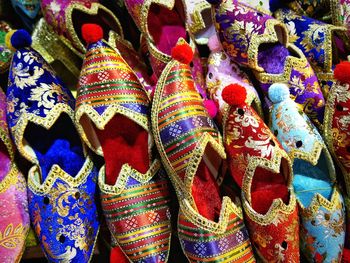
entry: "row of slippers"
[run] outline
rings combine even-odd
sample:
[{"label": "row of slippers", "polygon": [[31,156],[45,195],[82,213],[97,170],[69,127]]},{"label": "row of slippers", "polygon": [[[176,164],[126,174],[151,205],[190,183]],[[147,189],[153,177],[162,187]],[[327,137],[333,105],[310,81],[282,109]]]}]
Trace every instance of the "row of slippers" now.
[{"label": "row of slippers", "polygon": [[[242,201],[250,233],[255,233],[251,240],[259,255],[267,260],[277,257],[286,260],[293,257],[297,262],[299,250],[298,238],[295,234],[299,225],[291,183],[293,180],[300,208],[311,207],[302,218],[306,218],[301,231],[302,251],[312,251],[309,256],[340,258],[344,236],[344,204],[335,186],[335,175],[328,152],[316,130],[310,123],[306,122],[307,132],[301,135],[299,127],[294,130],[291,125],[298,115],[293,111],[290,118],[281,105],[291,103],[288,90],[278,85],[277,92],[272,92],[273,88],[267,88],[276,111],[274,120],[279,119],[271,128],[286,150],[290,148],[295,177],[291,176],[291,162],[276,139],[254,111],[246,103],[244,91],[235,85],[226,89],[224,101],[232,105],[222,113],[222,123],[230,167],[237,183],[242,187]],[[216,260],[223,258],[233,262],[236,257],[254,261],[249,243],[247,231],[243,228],[242,213],[228,198],[221,199],[214,179],[217,172],[218,160],[225,158],[220,136],[205,109],[192,78],[188,58],[174,55],[181,63],[174,60],[166,65],[160,76],[152,104],[152,128],[156,144],[166,169],[177,191],[181,208],[179,218],[179,234],[184,251],[191,261],[200,261],[204,258]],[[44,217],[42,210],[55,209],[65,215],[69,203],[91,194],[86,186],[84,192],[75,185],[86,171],[91,171],[92,163],[82,158],[84,150],[77,141],[73,131],[49,130],[55,144],[43,139],[46,131],[39,131],[37,126],[32,133],[26,119],[47,128],[54,124],[63,111],[73,120],[74,101],[62,84],[50,79],[51,70],[32,56],[32,50],[19,52],[23,47],[17,46],[8,93],[8,107],[10,128],[20,153],[37,165],[31,169],[28,179],[29,190],[30,210],[35,227],[44,247],[55,257],[59,259],[72,257],[79,252],[79,247],[91,248],[95,236],[93,220],[83,219],[92,239],[86,240],[67,232],[44,228],[34,222],[59,222],[62,226],[73,224],[52,218],[52,210]],[[104,156],[106,163],[99,176],[100,190],[106,192],[106,203],[103,207],[113,219],[117,216],[115,207],[116,201],[133,202],[129,210],[123,203],[125,214],[135,211],[134,197],[126,201],[115,195],[136,184],[147,185],[146,181],[157,173],[160,165],[155,161],[145,165],[151,145],[141,145],[148,139],[149,124],[147,108],[149,99],[132,71],[126,66],[123,58],[104,42],[91,39],[80,80],[79,94],[76,105],[77,128],[83,139],[95,152]],[[162,222],[150,226],[144,236],[136,229],[140,222],[127,216],[110,225],[112,233],[127,229],[126,235],[117,235],[117,240],[124,251],[133,262],[153,254],[160,261],[166,259],[169,234],[169,213],[165,213],[168,201],[165,193],[162,199],[163,209],[157,222]],[[329,126],[345,133],[339,136],[343,143],[333,134],[325,138],[336,138],[337,155],[346,157],[346,106],[348,86],[338,84],[328,97],[329,109],[336,117],[326,114]],[[73,187],[54,208],[49,205],[57,199],[44,196],[55,181],[50,178],[51,171],[58,178],[66,178],[60,183]],[[319,244],[318,234],[313,234],[312,227],[323,228],[328,234],[330,225],[336,228],[329,236],[337,238],[339,246],[321,246],[315,251],[310,241]],[[305,176],[305,171],[313,170],[299,159],[314,164],[327,165],[313,176]],[[39,160],[50,160],[58,162],[53,156],[61,159],[63,170],[76,175],[74,180],[52,163],[44,163]],[[135,163],[132,167],[123,164],[130,163],[129,154],[123,152],[135,152]],[[142,186],[129,196],[138,196],[144,187],[151,191],[150,186]],[[239,219],[243,229],[238,235],[234,224]],[[141,205],[140,200],[135,201],[139,208],[150,207],[149,201]],[[34,209],[31,205],[37,194],[41,197]],[[47,239],[53,236],[49,233],[59,233],[51,245]],[[66,141],[71,143],[71,156],[67,156]],[[188,46],[179,44],[182,48],[180,54],[188,53]],[[123,124],[131,127],[126,131],[117,132]],[[320,206],[311,201],[316,192],[320,194],[316,198]],[[132,248],[141,246],[137,241],[142,242],[145,252]],[[150,243],[152,230],[158,239]],[[310,141],[304,141],[304,134],[312,135]],[[94,212],[94,202],[90,202],[89,212]],[[237,253],[243,243],[245,247],[243,254]],[[342,166],[346,172],[346,160],[341,159]],[[50,251],[54,248],[62,248],[59,253]],[[115,69],[127,71],[116,75]],[[25,137],[26,133],[43,135]],[[167,191],[163,189],[158,192],[161,196]],[[210,191],[211,195],[207,197],[202,194]],[[121,149],[119,157],[114,149]],[[11,90],[12,82],[18,89]],[[288,135],[292,131],[296,132],[296,136]],[[49,183],[39,187],[46,179]],[[282,223],[292,229],[280,227]],[[304,115],[296,125],[301,125]],[[323,215],[326,222],[319,222]],[[58,133],[63,139],[57,141]],[[63,156],[58,154],[62,148]],[[61,190],[55,196],[60,197]],[[68,247],[66,241],[71,241]],[[87,252],[84,257],[89,258]]]},{"label": "row of slippers", "polygon": [[[168,186],[166,176],[170,178],[176,191],[180,207],[177,230],[183,251],[191,262],[214,261],[225,260],[229,262],[254,262],[256,256],[267,261],[299,261],[299,249],[309,258],[340,261],[345,239],[345,205],[336,183],[335,169],[330,155],[317,129],[291,99],[288,86],[276,84],[269,87],[269,98],[273,103],[270,130],[251,106],[247,95],[250,91],[238,84],[227,85],[220,95],[226,103],[222,116],[223,141],[194,84],[189,64],[192,58],[192,48],[182,39],[173,50],[173,59],[167,64],[158,81],[151,106],[147,93],[134,72],[122,57],[121,53],[102,40],[102,28],[93,24],[83,26],[84,39],[89,43],[82,68],[76,101],[41,56],[30,47],[31,37],[23,30],[13,32],[11,42],[16,49],[11,66],[6,99],[2,93],[2,162],[3,172],[1,200],[4,211],[2,237],[8,239],[8,248],[1,253],[5,258],[16,257],[20,254],[29,223],[26,207],[27,197],[30,219],[48,259],[53,262],[66,261],[84,262],[90,259],[99,227],[95,196],[98,183],[102,208],[110,230],[124,253],[133,262],[167,262],[171,233]],[[243,210],[227,196],[221,198],[217,182],[220,167],[226,158],[230,173],[241,188]],[[25,179],[18,171],[13,160],[13,147],[7,130],[6,122],[20,154],[34,164],[28,173],[28,192],[26,196]],[[347,109],[348,100],[337,100],[347,93],[349,86],[338,82],[331,91],[328,101]],[[96,153],[104,157],[105,164],[98,173],[87,151],[80,142],[78,133],[86,144]],[[332,105],[327,116],[337,124],[339,117],[348,116],[345,109],[342,116],[332,115],[339,107]],[[160,155],[165,171],[152,150],[154,142]]]}]

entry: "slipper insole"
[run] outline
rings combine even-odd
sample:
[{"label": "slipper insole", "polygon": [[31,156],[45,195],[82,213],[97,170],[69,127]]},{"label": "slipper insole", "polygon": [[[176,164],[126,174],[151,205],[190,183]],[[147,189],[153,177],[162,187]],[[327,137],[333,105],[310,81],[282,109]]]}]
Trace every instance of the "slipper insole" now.
[{"label": "slipper insole", "polygon": [[7,174],[9,172],[11,163],[8,151],[5,145],[1,140],[0,143],[0,183]]},{"label": "slipper insole", "polygon": [[327,199],[330,200],[332,193],[332,184],[328,172],[327,162],[323,154],[322,154],[316,166],[314,166],[308,162],[300,159],[295,159],[293,165],[294,177],[293,184],[297,198],[302,203],[304,207],[308,207],[310,204],[315,194],[318,193]]},{"label": "slipper insole", "polygon": [[219,217],[221,208],[221,198],[218,185],[215,180],[214,177],[205,163],[203,159],[199,165],[193,184],[192,189],[192,194],[198,210],[199,214],[213,221],[217,221]]},{"label": "slipper insole", "polygon": [[288,49],[281,44],[279,43],[274,44],[268,43],[264,44],[259,45],[258,57],[258,65],[263,68],[267,72],[265,73],[276,74],[280,74],[284,72],[284,67],[286,59],[289,54],[289,53]]},{"label": "slipper insole", "polygon": [[[149,169],[148,134],[143,128],[128,118],[118,114],[113,117],[106,126],[104,130],[95,129],[104,153],[106,177],[105,182],[110,185],[114,185],[118,177],[122,165],[127,163],[139,172],[144,173]],[[192,192],[200,214],[213,220],[217,218],[221,207],[221,200],[218,187],[213,177],[203,161],[199,165],[197,174],[195,177]]]},{"label": "slipper insole", "polygon": [[147,131],[130,119],[119,114],[117,114],[108,122],[103,130],[95,129],[103,151],[105,162],[105,175],[106,173],[105,184],[114,185],[121,169],[124,164],[128,164],[139,172],[144,174],[148,171],[150,164],[148,144],[148,135]]},{"label": "slipper insole", "polygon": [[82,145],[77,132],[71,120],[68,115],[62,114],[57,120],[53,126],[48,130],[40,126],[34,124],[30,122],[26,128],[24,135],[24,138],[34,151],[39,162],[42,172],[42,180],[44,181],[53,164],[57,164],[67,173],[74,177],[79,172],[85,161]]},{"label": "slipper insole", "polygon": [[261,214],[266,214],[271,206],[274,199],[281,198],[286,205],[289,201],[289,191],[286,185],[286,181],[281,173],[274,173],[263,168],[257,166],[253,179],[251,190],[252,208],[257,212]]},{"label": "slipper insole", "polygon": [[181,37],[185,39],[187,38],[187,35],[185,27],[180,16],[175,9],[171,10],[161,6],[155,4],[151,4],[147,20],[148,24],[148,29],[154,41],[157,48],[164,53],[170,55],[171,53],[171,49],[176,45],[179,38]]}]

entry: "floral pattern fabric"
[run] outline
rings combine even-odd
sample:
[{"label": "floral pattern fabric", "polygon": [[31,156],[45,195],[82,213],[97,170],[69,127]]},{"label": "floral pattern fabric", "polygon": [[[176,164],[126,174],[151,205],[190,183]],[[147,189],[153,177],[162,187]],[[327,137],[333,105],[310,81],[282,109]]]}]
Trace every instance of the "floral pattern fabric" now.
[{"label": "floral pattern fabric", "polygon": [[39,53],[30,48],[24,48],[21,50],[17,50],[14,55],[9,75],[9,83],[7,93],[7,101],[8,99],[7,111],[8,123],[11,130],[14,130],[20,118],[24,113],[28,114],[32,114],[41,118],[45,118],[54,107],[58,105],[67,105],[73,110],[75,102],[71,93],[63,84],[61,80],[55,76],[55,74],[52,69],[44,60]]},{"label": "floral pattern fabric", "polygon": [[259,65],[258,60],[259,46],[263,44],[272,46],[281,41],[278,37],[278,33],[285,35],[285,43],[281,43],[290,49],[297,50],[296,46],[289,44],[288,33],[285,25],[281,22],[266,14],[232,0],[228,0],[215,7],[215,21],[216,29],[223,47],[228,56],[240,65],[246,66],[253,70],[255,76],[259,82],[260,87],[265,95],[272,83],[279,82],[288,83],[294,99],[304,110],[313,121],[319,125],[323,122],[323,118],[325,101],[316,76],[313,70],[305,57],[301,55],[297,56],[290,55],[285,58],[283,73],[277,74],[269,74]]},{"label": "floral pattern fabric", "polygon": [[300,16],[287,9],[281,9],[276,12],[277,18],[284,22],[289,30],[290,42],[294,44],[302,50],[318,77],[323,93],[326,97],[330,88],[334,83],[333,72],[336,57],[334,57],[334,49],[337,49],[336,45],[333,45],[334,40],[341,41],[341,38],[337,38],[333,39],[333,37],[344,32],[345,28],[329,24],[304,16]]},{"label": "floral pattern fabric", "polygon": [[297,106],[290,98],[288,98],[278,103],[274,104],[271,110],[271,123],[270,127],[274,132],[285,150],[287,151],[293,162],[294,177],[293,182],[299,207],[301,227],[300,230],[301,250],[305,257],[310,260],[317,258],[316,262],[339,262],[341,257],[345,239],[345,207],[343,198],[339,192],[336,182],[336,177],[334,165],[329,152],[325,145],[321,136],[305,114],[299,110]]},{"label": "floral pattern fabric", "polygon": [[232,62],[222,49],[220,49],[211,52],[208,59],[208,67],[206,79],[207,87],[207,91],[210,97],[215,103],[219,110],[219,114],[218,118],[220,124],[223,115],[224,115],[228,105],[222,98],[222,92],[225,87],[230,84],[237,83],[241,85],[246,88],[247,92],[247,103],[252,105],[258,113],[262,116],[262,112],[261,103],[259,96],[257,92],[250,81],[248,77],[239,67],[236,63]]},{"label": "floral pattern fabric", "polygon": [[350,88],[348,84],[341,84],[337,82],[333,86],[329,94],[326,107],[324,131],[325,139],[332,155],[338,162],[340,168],[341,168],[344,179],[346,192],[349,197],[350,189],[350,158],[348,150],[350,146],[350,120],[349,116],[350,100]]},{"label": "floral pattern fabric", "polygon": [[[288,174],[284,174],[281,169],[283,165],[282,160],[287,161],[283,164],[290,162],[289,158],[276,138],[252,107],[244,103],[241,105],[235,105],[230,107],[227,116],[224,120],[224,141],[228,158],[229,168],[233,177],[242,190],[242,199],[245,216],[252,243],[256,250],[259,257],[265,262],[299,262],[299,234],[298,211],[295,200],[295,196],[290,181],[292,174],[290,167]],[[254,210],[252,203],[252,194],[254,177],[258,168],[260,173],[259,175],[261,179],[264,172],[268,176],[271,171],[274,171],[276,178],[280,178],[281,182],[289,189],[289,202],[287,206],[280,198],[277,204],[273,202],[266,214],[261,214]]]},{"label": "floral pattern fabric", "polygon": [[89,262],[93,250],[99,227],[95,198],[97,179],[97,172],[89,156],[83,157],[86,161],[77,174],[70,175],[64,171],[56,163],[51,167],[47,176],[43,179],[37,158],[32,153],[30,145],[24,146],[23,141],[24,132],[28,123],[31,122],[49,129],[62,114],[66,114],[73,122],[75,101],[71,93],[56,76],[52,69],[40,55],[30,47],[19,49],[15,52],[9,74],[9,85],[7,91],[7,120],[19,152],[30,161],[35,164],[30,170],[28,176],[28,194],[29,212],[32,224],[46,256],[50,262]]},{"label": "floral pattern fabric", "polygon": [[40,172],[35,165],[29,172],[28,179],[28,193],[30,217],[36,234],[40,241],[44,252],[50,262],[89,262],[92,255],[99,227],[99,223],[95,199],[97,182],[97,171],[90,158],[87,158],[83,167],[75,178],[70,175],[65,173],[59,166],[53,166],[44,183],[39,185]]}]

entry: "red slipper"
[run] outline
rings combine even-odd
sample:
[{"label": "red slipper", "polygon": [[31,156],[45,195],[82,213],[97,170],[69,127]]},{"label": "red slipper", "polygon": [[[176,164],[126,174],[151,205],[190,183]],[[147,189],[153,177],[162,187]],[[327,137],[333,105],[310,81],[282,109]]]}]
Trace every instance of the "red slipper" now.
[{"label": "red slipper", "polygon": [[290,159],[277,140],[263,121],[250,105],[246,104],[246,88],[233,84],[226,87],[222,93],[223,99],[231,106],[223,120],[224,126],[224,137],[231,173],[235,180],[242,190],[242,200],[247,224],[252,242],[256,249],[257,253],[262,260],[267,262],[277,260],[283,262],[299,262],[299,225],[296,201],[292,186],[292,171]]}]

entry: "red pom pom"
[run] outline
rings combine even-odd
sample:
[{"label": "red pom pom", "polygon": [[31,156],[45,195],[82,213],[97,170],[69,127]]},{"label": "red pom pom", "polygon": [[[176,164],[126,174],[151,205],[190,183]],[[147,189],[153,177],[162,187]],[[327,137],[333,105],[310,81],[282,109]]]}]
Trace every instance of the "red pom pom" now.
[{"label": "red pom pom", "polygon": [[335,69],[334,70],[334,76],[339,82],[344,83],[350,84],[350,62],[346,61],[343,61],[336,65]]},{"label": "red pom pom", "polygon": [[209,100],[205,100],[204,103],[204,105],[208,112],[211,118],[214,118],[216,116],[217,112],[218,111],[215,103],[213,102],[215,101]]},{"label": "red pom pom", "polygon": [[172,48],[171,53],[172,58],[184,64],[188,64],[192,61],[193,57],[193,51],[191,47],[185,42],[185,43],[178,44],[174,47]]},{"label": "red pom pom", "polygon": [[102,39],[103,37],[103,31],[102,27],[96,24],[84,24],[81,29],[82,32],[82,36],[86,43],[94,43]]},{"label": "red pom pom", "polygon": [[245,104],[247,93],[245,88],[238,84],[230,84],[223,89],[222,93],[222,97],[224,101],[230,105],[241,105]]}]

